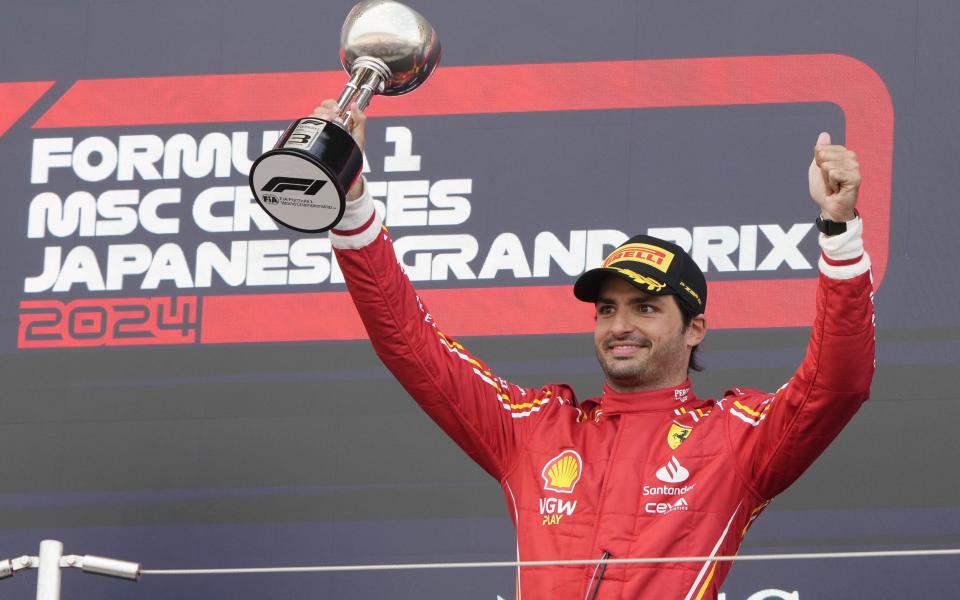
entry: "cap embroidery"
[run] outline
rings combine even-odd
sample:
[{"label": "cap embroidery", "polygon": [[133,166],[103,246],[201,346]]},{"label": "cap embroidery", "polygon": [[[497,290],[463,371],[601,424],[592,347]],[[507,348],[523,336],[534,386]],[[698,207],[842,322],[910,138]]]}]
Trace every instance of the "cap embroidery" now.
[{"label": "cap embroidery", "polygon": [[642,285],[647,287],[648,291],[653,292],[659,292],[665,288],[666,284],[657,281],[651,278],[627,269],[616,267],[607,267],[628,277],[638,285]]}]

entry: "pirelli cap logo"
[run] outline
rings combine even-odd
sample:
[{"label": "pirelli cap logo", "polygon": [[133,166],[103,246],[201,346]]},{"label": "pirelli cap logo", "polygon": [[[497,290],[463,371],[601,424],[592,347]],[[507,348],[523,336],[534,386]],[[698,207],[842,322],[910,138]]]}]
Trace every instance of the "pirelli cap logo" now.
[{"label": "pirelli cap logo", "polygon": [[582,459],[576,451],[570,450],[565,450],[546,463],[542,471],[542,475],[544,482],[544,490],[562,493],[572,493],[582,474]]},{"label": "pirelli cap logo", "polygon": [[653,245],[642,243],[633,243],[622,246],[609,255],[604,261],[603,266],[608,267],[617,262],[626,260],[631,261],[636,261],[650,266],[666,274],[674,257],[673,253]]}]

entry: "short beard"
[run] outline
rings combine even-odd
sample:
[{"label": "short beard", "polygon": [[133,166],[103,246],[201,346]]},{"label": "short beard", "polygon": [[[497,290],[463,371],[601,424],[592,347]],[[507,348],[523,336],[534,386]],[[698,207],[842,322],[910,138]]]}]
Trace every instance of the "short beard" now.
[{"label": "short beard", "polygon": [[682,332],[675,338],[676,342],[668,346],[663,346],[658,350],[653,350],[642,363],[629,363],[619,364],[614,360],[607,363],[597,349],[597,359],[607,380],[614,389],[624,391],[640,391],[664,388],[681,383],[672,381],[676,378],[676,371],[675,364],[687,365],[688,359],[684,356],[686,348]]},{"label": "short beard", "polygon": [[618,364],[615,360],[608,364],[598,352],[597,358],[603,372],[607,380],[617,388],[635,387],[640,386],[647,380],[649,361],[639,364]]}]

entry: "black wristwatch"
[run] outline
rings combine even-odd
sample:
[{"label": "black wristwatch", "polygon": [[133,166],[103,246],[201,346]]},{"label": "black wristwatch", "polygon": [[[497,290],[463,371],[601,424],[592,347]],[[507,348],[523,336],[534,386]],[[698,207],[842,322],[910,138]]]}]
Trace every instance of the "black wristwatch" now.
[{"label": "black wristwatch", "polygon": [[[847,222],[842,221],[840,222],[824,219],[819,214],[815,222],[817,229],[822,233],[828,236],[838,235],[847,231]],[[859,217],[859,213],[854,209],[855,218]]]}]

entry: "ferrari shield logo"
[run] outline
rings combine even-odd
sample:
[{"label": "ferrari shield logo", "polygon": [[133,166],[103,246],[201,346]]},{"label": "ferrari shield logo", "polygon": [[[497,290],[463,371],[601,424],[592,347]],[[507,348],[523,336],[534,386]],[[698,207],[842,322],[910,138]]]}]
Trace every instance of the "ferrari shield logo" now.
[{"label": "ferrari shield logo", "polygon": [[692,430],[692,427],[682,425],[676,422],[673,422],[668,432],[667,439],[667,443],[671,449],[676,450],[689,435]]}]

